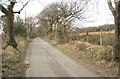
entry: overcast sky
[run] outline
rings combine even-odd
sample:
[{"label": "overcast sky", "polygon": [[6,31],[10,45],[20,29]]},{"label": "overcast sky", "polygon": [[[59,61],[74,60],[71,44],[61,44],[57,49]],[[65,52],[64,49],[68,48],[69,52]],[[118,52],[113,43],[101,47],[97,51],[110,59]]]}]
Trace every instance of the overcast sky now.
[{"label": "overcast sky", "polygon": [[[93,26],[97,26],[107,24],[114,24],[114,20],[112,14],[109,9],[107,4],[107,0],[99,0],[98,9],[97,8],[98,12],[99,13],[94,14],[94,16],[93,16],[89,19],[94,20],[94,22],[86,23],[82,23],[78,21],[74,23],[75,25],[76,26],[81,27],[81,25],[84,27]],[[23,10],[20,15],[20,17],[25,18],[25,12],[26,10],[26,15],[29,16],[34,16],[41,12],[45,7],[51,3],[61,1],[59,0],[33,0],[30,2],[29,3]],[[19,3],[15,5],[14,11],[18,11],[22,6],[21,3]],[[25,4],[25,1],[28,1],[26,0],[21,0],[24,1]],[[93,13],[95,13],[94,10]],[[72,1],[74,0],[70,0]],[[0,14],[1,16],[1,12]]]}]

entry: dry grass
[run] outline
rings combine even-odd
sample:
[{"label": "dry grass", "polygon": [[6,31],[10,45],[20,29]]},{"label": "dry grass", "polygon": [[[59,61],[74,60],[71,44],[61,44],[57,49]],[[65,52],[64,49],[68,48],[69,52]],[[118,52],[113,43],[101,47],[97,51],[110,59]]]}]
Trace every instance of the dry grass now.
[{"label": "dry grass", "polygon": [[[2,56],[2,60],[3,66],[2,64],[3,69],[2,67],[2,73],[3,77],[24,77],[26,68],[27,68],[27,66],[24,62],[24,60],[26,48],[29,43],[30,42],[22,37],[16,37],[17,45],[18,43],[18,48],[19,50],[14,49],[13,47],[9,46],[4,50],[3,49]],[[5,46],[5,41],[3,41],[3,46]],[[5,40],[4,38],[3,40]]]},{"label": "dry grass", "polygon": [[[89,32],[89,35],[100,35],[100,32]],[[114,34],[114,31],[109,32],[103,31],[102,33],[107,35],[110,34]],[[82,36],[86,35],[86,33],[79,33],[80,36]]]},{"label": "dry grass", "polygon": [[86,59],[82,61],[89,61],[86,63],[91,65],[89,66],[93,67],[91,68],[102,75],[100,76],[112,77],[117,76],[118,72],[118,67],[117,63],[116,63],[113,61],[114,55],[112,46],[104,46],[94,45],[86,42],[76,41],[75,40],[74,44],[67,44],[66,48],[67,47],[74,49],[72,50],[77,50],[79,54],[80,53],[81,54],[83,59],[85,58]]},{"label": "dry grass", "polygon": [[63,44],[57,44],[57,42],[52,40],[53,41],[46,39],[46,41],[47,41],[53,45],[57,47],[61,50],[65,52],[75,58],[79,60],[81,61],[79,62],[81,62],[90,68],[95,71],[99,74],[104,77],[113,77],[117,76],[118,71],[118,67],[117,63],[116,63],[112,60],[113,58],[113,48],[110,46],[103,46],[95,45],[85,42],[77,41],[73,41],[69,43]]},{"label": "dry grass", "polygon": [[[110,34],[110,32],[103,32],[102,35],[102,40],[103,46],[113,46],[114,44],[114,34],[113,30]],[[90,32],[88,36],[88,42],[95,45],[100,45],[100,32]],[[70,39],[71,41],[69,42],[73,41],[77,41],[75,40],[85,42],[87,41],[87,38],[86,33],[81,33],[79,34],[71,34]]]}]

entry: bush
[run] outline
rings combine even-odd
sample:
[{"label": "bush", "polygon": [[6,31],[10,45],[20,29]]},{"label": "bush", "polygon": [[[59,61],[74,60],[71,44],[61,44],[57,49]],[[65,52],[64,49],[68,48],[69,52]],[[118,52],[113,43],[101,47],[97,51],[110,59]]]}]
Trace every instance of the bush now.
[{"label": "bush", "polygon": [[114,57],[113,49],[112,46],[103,46],[95,45],[85,42],[76,41],[76,42],[73,43],[75,44],[70,44],[71,46],[72,47],[77,50],[80,51],[87,53],[86,54],[98,59],[101,59],[107,61],[111,61]]},{"label": "bush", "polygon": [[19,17],[17,17],[17,21],[15,23],[14,30],[14,34],[18,36],[18,35],[22,36],[26,36],[26,29],[25,24],[24,24],[22,19]]}]

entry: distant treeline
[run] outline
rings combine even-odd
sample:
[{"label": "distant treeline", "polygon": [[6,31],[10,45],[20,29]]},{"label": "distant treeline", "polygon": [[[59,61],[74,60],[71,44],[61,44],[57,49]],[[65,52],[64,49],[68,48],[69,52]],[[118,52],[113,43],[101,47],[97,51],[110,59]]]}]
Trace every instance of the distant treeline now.
[{"label": "distant treeline", "polygon": [[111,25],[104,25],[96,27],[92,27],[82,28],[76,28],[76,32],[83,33],[87,31],[92,32],[99,32],[100,30],[105,31],[109,31],[114,29],[114,24],[109,24]]}]

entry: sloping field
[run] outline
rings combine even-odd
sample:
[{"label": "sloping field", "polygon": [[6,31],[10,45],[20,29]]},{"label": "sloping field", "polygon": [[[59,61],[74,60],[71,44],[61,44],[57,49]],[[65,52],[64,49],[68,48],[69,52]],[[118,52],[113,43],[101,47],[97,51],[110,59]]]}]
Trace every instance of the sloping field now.
[{"label": "sloping field", "polygon": [[[100,35],[100,32],[89,32],[89,35]],[[114,31],[108,32],[103,31],[102,34],[107,34],[105,35],[110,34],[114,34]],[[86,33],[79,33],[80,36],[82,36],[86,35]]]}]

